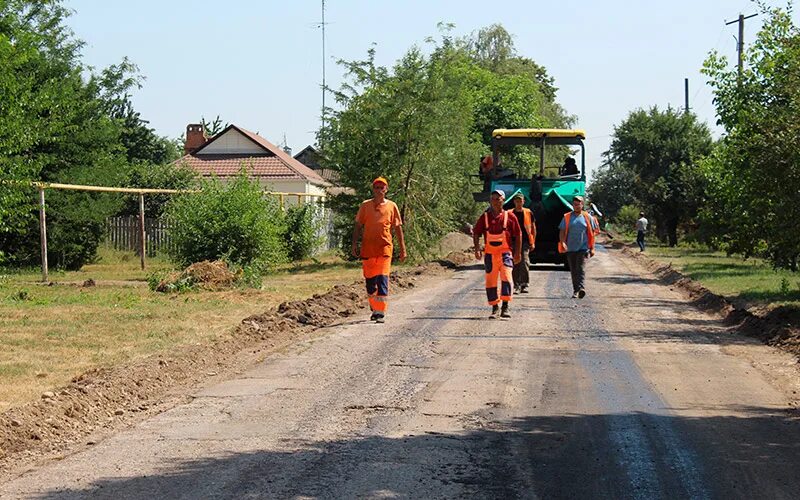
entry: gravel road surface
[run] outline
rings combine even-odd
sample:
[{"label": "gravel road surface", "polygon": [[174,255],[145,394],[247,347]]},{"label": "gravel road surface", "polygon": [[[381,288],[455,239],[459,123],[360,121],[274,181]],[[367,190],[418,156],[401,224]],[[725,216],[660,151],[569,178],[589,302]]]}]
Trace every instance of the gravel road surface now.
[{"label": "gravel road surface", "polygon": [[235,379],[198,390],[190,401],[77,453],[42,465],[0,486],[1,498],[73,499],[78,498],[560,498],[797,498],[800,487],[800,423],[796,407],[800,386],[796,359],[729,331],[716,319],[687,306],[686,299],[614,252],[601,252],[589,263],[586,299],[570,299],[569,273],[551,267],[533,271],[530,293],[514,297],[511,320],[487,320],[482,270],[477,266],[425,285],[393,301],[385,325],[369,324],[366,315],[326,329],[323,334],[272,356]]}]

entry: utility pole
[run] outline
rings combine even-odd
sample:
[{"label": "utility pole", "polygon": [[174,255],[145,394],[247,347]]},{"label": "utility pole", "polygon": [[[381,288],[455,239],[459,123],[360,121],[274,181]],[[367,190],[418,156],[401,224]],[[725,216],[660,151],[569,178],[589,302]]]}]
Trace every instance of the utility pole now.
[{"label": "utility pole", "polygon": [[738,23],[738,38],[737,42],[738,62],[738,75],[740,79],[743,71],[743,62],[744,40],[744,20],[757,16],[757,14],[754,14],[747,16],[740,14],[737,20],[725,23],[726,25],[730,25],[734,23]]},{"label": "utility pole", "polygon": [[685,113],[689,113],[690,109],[689,104],[689,79],[685,77]]}]

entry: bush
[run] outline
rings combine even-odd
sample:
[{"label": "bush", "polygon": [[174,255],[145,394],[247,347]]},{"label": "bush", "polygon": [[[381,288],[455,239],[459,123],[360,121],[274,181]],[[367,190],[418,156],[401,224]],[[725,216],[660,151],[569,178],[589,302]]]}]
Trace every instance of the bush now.
[{"label": "bush", "polygon": [[322,225],[322,209],[315,204],[302,204],[288,209],[285,216],[286,223],[284,237],[286,244],[289,259],[293,261],[306,259],[314,254],[323,240],[319,235]]},{"label": "bush", "polygon": [[170,254],[181,266],[206,260],[220,260],[244,266],[259,261],[267,268],[286,261],[286,251],[282,238],[285,233],[284,215],[274,198],[265,197],[259,183],[249,180],[244,172],[226,185],[215,179],[202,182],[201,192],[175,196],[167,208],[167,215],[176,223],[173,231],[174,247]]},{"label": "bush", "polygon": [[636,222],[639,217],[640,209],[632,205],[624,205],[619,211],[614,219],[615,227],[620,231],[626,233],[630,233],[634,232]]}]

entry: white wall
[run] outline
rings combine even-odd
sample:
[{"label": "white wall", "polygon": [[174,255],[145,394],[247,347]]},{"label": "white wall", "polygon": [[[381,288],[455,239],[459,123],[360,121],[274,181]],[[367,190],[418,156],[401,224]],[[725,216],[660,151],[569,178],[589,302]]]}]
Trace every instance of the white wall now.
[{"label": "white wall", "polygon": [[268,151],[256,144],[251,140],[244,136],[234,129],[230,129],[226,133],[215,140],[210,144],[197,153],[197,156],[202,156],[208,154],[262,154]]}]

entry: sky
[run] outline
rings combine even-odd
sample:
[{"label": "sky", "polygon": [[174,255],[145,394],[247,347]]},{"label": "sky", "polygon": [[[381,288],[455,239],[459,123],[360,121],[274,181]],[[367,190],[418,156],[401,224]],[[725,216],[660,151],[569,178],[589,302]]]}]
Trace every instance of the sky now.
[{"label": "sky", "polygon": [[[345,76],[337,60],[362,60],[374,43],[377,64],[390,67],[413,46],[426,47],[425,38],[438,35],[437,23],[454,23],[453,36],[463,36],[499,22],[512,34],[517,52],[545,67],[558,88],[557,101],[576,118],[576,128],[585,129],[589,173],[600,164],[602,153],[607,150],[614,130],[634,109],[684,107],[684,78],[689,78],[690,107],[719,137],[710,88],[700,70],[709,52],[715,49],[735,64],[737,26],[724,23],[759,11],[750,0],[593,1],[585,0],[536,1],[410,0],[399,1],[331,0],[325,1],[325,72],[328,86],[338,89]],[[144,86],[133,94],[134,107],[159,135],[179,138],[188,124],[216,118],[258,133],[275,144],[287,144],[295,153],[313,142],[320,123],[322,66],[321,0],[272,1],[138,0],[65,0],[65,5],[75,12],[67,21],[79,39],[84,40],[83,61],[99,70],[128,57],[145,76]],[[753,40],[764,18],[760,16],[745,20],[745,44]]]}]

